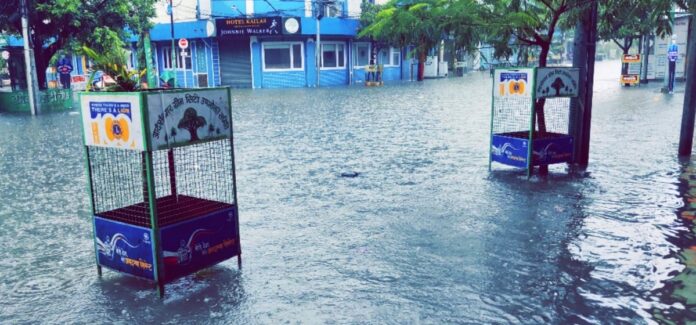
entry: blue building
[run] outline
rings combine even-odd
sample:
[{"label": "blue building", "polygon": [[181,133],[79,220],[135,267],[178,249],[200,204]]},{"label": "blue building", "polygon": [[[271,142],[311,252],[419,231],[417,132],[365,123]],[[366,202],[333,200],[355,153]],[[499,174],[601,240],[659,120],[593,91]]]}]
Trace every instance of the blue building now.
[{"label": "blue building", "polygon": [[[171,64],[172,39],[170,17],[164,3],[158,2],[156,23],[151,32],[155,65],[160,76],[168,71],[177,73],[177,86],[200,87],[225,85],[240,88],[274,88],[305,87],[336,86],[362,83],[365,79],[364,67],[369,64],[372,50],[370,41],[356,39],[359,24],[360,0],[348,0],[344,2],[325,2],[318,27],[314,9],[316,2],[309,0],[183,0],[173,8],[174,24],[174,40],[186,38],[189,45],[185,56],[180,55],[181,51],[175,44],[176,64]],[[388,81],[410,79],[412,67],[404,49],[382,46],[377,55],[377,62],[384,65],[383,80]],[[321,33],[317,43],[317,27]]]}]

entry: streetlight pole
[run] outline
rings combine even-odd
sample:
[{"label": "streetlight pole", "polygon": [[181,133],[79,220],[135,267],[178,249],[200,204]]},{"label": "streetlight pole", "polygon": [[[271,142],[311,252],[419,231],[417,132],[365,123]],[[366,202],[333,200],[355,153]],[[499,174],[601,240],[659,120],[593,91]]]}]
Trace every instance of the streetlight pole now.
[{"label": "streetlight pole", "polygon": [[315,4],[316,12],[315,19],[316,17],[316,41],[317,39],[315,52],[316,68],[316,87],[318,88],[320,85],[321,56],[321,40],[320,25],[320,21],[323,17],[324,13],[323,0],[316,0]]},{"label": "streetlight pole", "polygon": [[26,3],[26,0],[21,0],[21,21],[24,44],[25,69],[27,82],[28,98],[31,114],[36,115],[40,110],[40,104],[37,99],[38,87],[36,87],[36,74],[34,60],[33,50],[31,46],[29,29],[28,10]]},{"label": "streetlight pole", "polygon": [[168,9],[170,16],[171,43],[171,47],[170,56],[171,64],[170,66],[173,72],[174,80],[174,84],[170,87],[175,87],[177,83],[177,70],[176,72],[177,66],[176,57],[174,29],[173,5],[173,0],[169,0],[169,5]]},{"label": "streetlight pole", "polygon": [[317,18],[316,23],[316,39],[317,39],[315,52],[316,56],[316,70],[317,68],[316,77],[316,87],[320,87],[320,81],[321,59],[321,50],[320,29],[320,20],[321,19]]},{"label": "streetlight pole", "polygon": [[593,0],[590,7],[582,16],[576,26],[573,56],[573,67],[580,68],[580,79],[579,96],[571,101],[571,106],[569,122],[569,133],[575,138],[574,145],[574,162],[579,168],[584,168],[588,167],[592,108],[594,72],[596,48],[597,32],[598,0]]},{"label": "streetlight pole", "polygon": [[687,53],[688,57],[686,61],[685,75],[686,79],[685,92],[681,125],[680,138],[678,152],[680,156],[690,156],[692,152],[695,119],[696,115],[696,95],[693,93],[696,92],[696,19],[691,18]]}]

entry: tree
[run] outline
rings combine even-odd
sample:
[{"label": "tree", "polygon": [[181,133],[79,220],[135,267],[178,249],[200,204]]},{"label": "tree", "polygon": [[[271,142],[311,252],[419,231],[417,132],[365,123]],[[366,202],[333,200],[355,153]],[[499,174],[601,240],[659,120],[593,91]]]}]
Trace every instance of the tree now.
[{"label": "tree", "polygon": [[447,34],[453,41],[455,49],[462,49],[469,53],[473,53],[478,51],[478,45],[484,40],[486,32],[484,29],[484,17],[483,12],[484,8],[476,1],[468,0],[456,0],[449,3],[446,7],[441,18],[441,25],[445,34]]},{"label": "tree", "polygon": [[[598,38],[607,41],[612,41],[618,45],[624,54],[628,54],[631,47],[636,37],[652,34],[654,32],[661,37],[671,33],[671,27],[670,12],[672,8],[672,1],[668,0],[608,0],[599,2]],[[628,64],[622,64],[622,74],[626,74],[628,69]]]},{"label": "tree", "polygon": [[[418,80],[422,82],[424,74],[424,65],[429,51],[443,39],[443,28],[441,20],[446,9],[447,0],[416,0],[406,1],[392,0],[379,9],[371,23],[359,32],[358,37],[371,37],[381,42],[401,47],[414,46],[418,63]],[[368,21],[372,18],[368,17],[364,19]],[[370,10],[368,14],[374,14]]]},{"label": "tree", "polygon": [[[570,25],[571,23],[564,21],[572,11],[578,11],[584,8],[589,2],[580,0],[490,0],[486,2],[488,10],[487,21],[491,21],[490,27],[491,35],[488,41],[493,44],[497,56],[512,55],[512,50],[510,45],[514,42],[524,46],[539,47],[538,67],[546,67],[549,53],[557,28],[563,24]],[[536,122],[537,130],[542,136],[546,131],[546,123],[544,115],[545,98],[535,101]]]},{"label": "tree", "polygon": [[[52,57],[61,49],[79,50],[83,43],[101,54],[112,49],[123,47],[128,35],[126,27],[130,26],[138,32],[150,27],[148,19],[154,16],[153,0],[26,0],[28,9],[31,34],[30,40],[33,45],[38,74],[39,87],[46,88],[46,81],[45,72]],[[0,3],[0,29],[10,34],[21,35],[20,0],[5,0]]]},{"label": "tree", "polygon": [[[377,15],[381,10],[383,6],[379,5],[367,0],[363,0],[361,3],[361,14],[360,19],[359,30],[363,30],[372,24],[377,20]],[[370,47],[371,51],[369,59],[369,64],[376,64],[376,62],[372,62],[372,58],[376,56],[378,52],[377,45],[373,37],[369,37],[370,41]]]},{"label": "tree", "polygon": [[184,111],[184,115],[177,125],[178,129],[184,129],[188,131],[190,135],[190,140],[191,142],[199,140],[197,129],[202,127],[207,124],[205,118],[201,116],[198,116],[196,111],[193,107],[189,107]]}]

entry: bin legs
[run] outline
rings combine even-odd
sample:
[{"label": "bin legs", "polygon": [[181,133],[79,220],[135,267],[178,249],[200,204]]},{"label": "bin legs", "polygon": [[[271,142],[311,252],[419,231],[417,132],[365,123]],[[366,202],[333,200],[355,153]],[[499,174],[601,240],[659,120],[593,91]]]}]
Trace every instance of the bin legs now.
[{"label": "bin legs", "polygon": [[159,297],[162,298],[164,297],[165,291],[164,287],[164,283],[161,282],[157,282],[157,289]]}]

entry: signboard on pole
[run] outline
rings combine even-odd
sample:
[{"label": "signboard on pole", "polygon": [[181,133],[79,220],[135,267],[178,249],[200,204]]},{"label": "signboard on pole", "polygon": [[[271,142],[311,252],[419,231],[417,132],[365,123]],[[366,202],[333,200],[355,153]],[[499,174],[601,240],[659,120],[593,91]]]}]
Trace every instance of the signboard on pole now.
[{"label": "signboard on pole", "polygon": [[620,81],[621,84],[625,84],[632,85],[639,84],[640,80],[640,78],[638,74],[627,74],[621,76]]},{"label": "signboard on pole", "polygon": [[536,89],[536,97],[539,98],[564,97],[577,97],[579,94],[579,68],[568,68],[552,67],[550,68],[538,68],[536,77],[537,82]]},{"label": "signboard on pole", "polygon": [[628,75],[640,75],[641,71],[641,54],[624,54],[622,57],[622,63],[628,64]]},{"label": "signboard on pole", "polygon": [[622,58],[622,63],[640,63],[641,61],[641,55],[639,54],[624,54]]},{"label": "signboard on pole", "polygon": [[184,50],[188,48],[189,44],[188,40],[186,38],[182,38],[178,40],[178,45],[180,49]]}]

